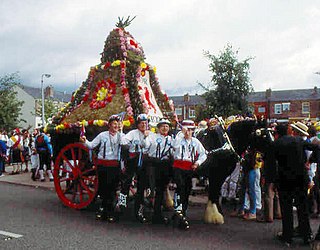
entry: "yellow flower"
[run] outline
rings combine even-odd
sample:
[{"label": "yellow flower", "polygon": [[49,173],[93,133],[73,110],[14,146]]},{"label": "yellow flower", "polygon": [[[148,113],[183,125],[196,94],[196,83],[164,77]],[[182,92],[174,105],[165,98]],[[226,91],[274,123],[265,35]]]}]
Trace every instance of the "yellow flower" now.
[{"label": "yellow flower", "polygon": [[104,126],[104,121],[102,120],[98,120],[97,123],[97,125],[101,127]]},{"label": "yellow flower", "polygon": [[111,66],[116,67],[114,66],[119,66],[121,62],[120,60],[114,60],[116,61],[112,62]]},{"label": "yellow flower", "polygon": [[98,91],[97,96],[97,100],[100,101],[104,100],[106,97],[108,93],[108,90],[103,87]]},{"label": "yellow flower", "polygon": [[88,122],[86,120],[82,120],[80,123],[81,127],[82,125],[86,127],[87,125],[88,127]]},{"label": "yellow flower", "polygon": [[130,121],[128,120],[124,120],[123,122],[123,126],[128,127],[131,125]]},{"label": "yellow flower", "polygon": [[157,69],[154,65],[153,70],[156,75],[156,73]]},{"label": "yellow flower", "polygon": [[140,65],[142,69],[146,69],[147,68],[147,64],[143,62],[140,64]]}]

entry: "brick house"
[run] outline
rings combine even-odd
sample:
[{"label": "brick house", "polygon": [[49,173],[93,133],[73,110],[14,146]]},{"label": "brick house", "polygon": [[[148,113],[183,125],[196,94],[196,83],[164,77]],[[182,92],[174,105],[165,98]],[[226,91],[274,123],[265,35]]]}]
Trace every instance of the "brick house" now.
[{"label": "brick house", "polygon": [[312,119],[315,120],[320,116],[320,93],[316,86],[312,89],[284,90],[274,90],[268,89],[265,91],[251,93],[248,98],[248,102],[254,111],[255,115],[259,116],[263,116],[268,119],[271,120],[285,121],[294,120]]},{"label": "brick house", "polygon": [[195,120],[196,118],[196,112],[197,108],[204,107],[205,107],[206,103],[205,99],[199,95],[192,95],[186,94],[182,96],[170,96],[169,99],[172,99],[174,103],[175,109],[175,111],[180,121],[186,119],[190,119]]}]

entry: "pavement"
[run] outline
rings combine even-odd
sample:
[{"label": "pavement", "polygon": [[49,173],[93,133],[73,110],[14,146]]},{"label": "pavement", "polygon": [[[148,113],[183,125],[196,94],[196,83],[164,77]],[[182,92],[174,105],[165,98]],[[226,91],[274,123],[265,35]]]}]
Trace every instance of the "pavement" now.
[{"label": "pavement", "polygon": [[[5,170],[6,172],[2,174],[0,178],[0,182],[10,183],[13,184],[27,186],[32,186],[36,188],[43,188],[51,190],[55,190],[54,183],[49,181],[48,177],[46,177],[46,181],[44,182],[40,182],[40,180],[34,181],[31,178],[31,173],[29,168],[29,172],[26,173],[22,171],[18,174],[13,175],[9,174],[12,172],[13,167],[10,165],[6,165]],[[23,171],[25,168],[23,165]]]},{"label": "pavement", "polygon": [[[45,177],[46,179],[43,183],[39,180],[34,181],[31,179],[31,175],[30,168],[28,173],[22,171],[18,174],[13,175],[9,174],[12,172],[13,167],[11,165],[7,165],[6,164],[5,169],[6,172],[1,175],[3,176],[0,176],[0,182],[18,185],[26,186],[30,186],[36,188],[40,188],[50,190],[55,192],[55,189],[54,182],[50,182],[48,177],[46,175]],[[194,191],[196,191],[197,195],[193,196],[191,194],[189,199],[190,205],[203,205],[207,203],[207,195],[203,193],[202,188],[197,188],[199,189]],[[26,168],[23,165],[23,170]]]}]

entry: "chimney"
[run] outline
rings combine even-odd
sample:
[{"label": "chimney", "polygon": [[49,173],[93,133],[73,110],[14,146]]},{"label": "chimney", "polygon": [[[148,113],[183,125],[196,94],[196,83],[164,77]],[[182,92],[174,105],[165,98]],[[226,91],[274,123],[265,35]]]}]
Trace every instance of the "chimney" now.
[{"label": "chimney", "polygon": [[313,90],[313,94],[317,94],[317,86],[314,86]]},{"label": "chimney", "polygon": [[44,91],[45,98],[49,98],[47,97],[53,98],[54,94],[53,86],[51,85],[47,86],[45,89],[45,93]]},{"label": "chimney", "polygon": [[190,97],[188,93],[184,95],[184,102],[189,102],[190,101]]}]

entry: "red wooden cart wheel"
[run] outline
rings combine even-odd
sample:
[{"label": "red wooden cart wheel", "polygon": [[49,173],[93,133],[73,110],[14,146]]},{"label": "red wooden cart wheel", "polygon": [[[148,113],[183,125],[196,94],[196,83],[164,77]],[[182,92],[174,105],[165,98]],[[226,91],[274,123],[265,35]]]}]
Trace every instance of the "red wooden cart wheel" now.
[{"label": "red wooden cart wheel", "polygon": [[54,181],[56,192],[62,203],[68,207],[76,209],[81,209],[87,207],[95,198],[98,188],[98,178],[96,165],[94,164],[94,160],[91,160],[91,153],[85,145],[80,143],[72,143],[74,144],[69,144],[61,149],[55,161],[54,174]]}]

